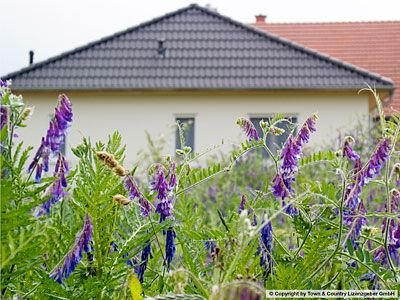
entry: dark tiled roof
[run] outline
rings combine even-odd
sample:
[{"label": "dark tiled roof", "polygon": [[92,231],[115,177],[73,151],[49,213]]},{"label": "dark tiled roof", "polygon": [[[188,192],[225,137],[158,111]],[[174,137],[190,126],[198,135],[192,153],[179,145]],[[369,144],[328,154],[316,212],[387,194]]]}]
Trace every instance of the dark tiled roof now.
[{"label": "dark tiled roof", "polygon": [[252,25],[267,32],[272,33],[299,43],[305,46],[330,55],[390,78],[393,80],[397,88],[393,96],[393,101],[387,106],[388,112],[391,106],[395,110],[400,111],[400,92],[399,88],[400,82],[400,21],[355,22],[317,23],[270,23],[261,21]]},{"label": "dark tiled roof", "polygon": [[[215,12],[194,4],[189,6],[142,24],[36,64],[3,77],[13,79],[13,89],[45,90],[62,89],[88,90],[93,89],[325,89],[356,89],[365,87],[365,82],[378,88],[392,89],[392,82],[387,79],[305,48],[299,45],[242,24]],[[166,50],[165,57],[157,52],[159,40],[164,40],[163,45]]]}]

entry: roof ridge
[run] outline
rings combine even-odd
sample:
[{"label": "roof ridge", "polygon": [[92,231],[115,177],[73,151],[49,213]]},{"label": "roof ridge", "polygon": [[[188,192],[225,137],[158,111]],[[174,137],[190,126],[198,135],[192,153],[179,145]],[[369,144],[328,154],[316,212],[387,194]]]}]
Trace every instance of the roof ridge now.
[{"label": "roof ridge", "polygon": [[395,23],[399,23],[400,25],[400,20],[367,20],[365,21],[330,21],[326,22],[320,21],[307,21],[293,22],[289,21],[279,22],[267,22],[264,24],[258,24],[255,22],[248,23],[251,25],[266,25],[264,26],[273,25],[309,25],[307,24],[313,25],[317,25],[330,24],[334,25],[341,24],[364,24]]},{"label": "roof ridge", "polygon": [[214,17],[252,33],[269,40],[274,41],[282,45],[296,50],[309,55],[315,58],[329,63],[337,67],[346,69],[355,73],[377,81],[386,85],[393,85],[393,82],[389,79],[379,75],[337,59],[323,54],[317,51],[305,47],[299,44],[283,38],[246,24],[242,23],[213,10],[196,4],[191,4],[187,6],[160,16],[126,29],[87,44],[62,53],[46,60],[32,65],[15,72],[7,74],[4,78],[14,77],[27,72],[38,69],[51,63],[69,56],[91,48],[92,47],[134,31],[154,24],[187,11],[191,9],[195,9],[208,15]]}]

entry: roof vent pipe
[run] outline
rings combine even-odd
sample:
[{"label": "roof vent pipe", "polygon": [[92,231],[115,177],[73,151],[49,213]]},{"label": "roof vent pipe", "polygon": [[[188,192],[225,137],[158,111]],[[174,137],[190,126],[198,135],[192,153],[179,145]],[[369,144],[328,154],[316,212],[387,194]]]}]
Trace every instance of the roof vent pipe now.
[{"label": "roof vent pipe", "polygon": [[207,4],[205,5],[206,9],[207,9],[214,12],[218,12],[217,8],[213,7],[212,6],[211,4]]},{"label": "roof vent pipe", "polygon": [[166,39],[159,39],[158,41],[158,45],[157,52],[159,56],[165,57],[166,55],[166,49],[164,44],[165,40]]},{"label": "roof vent pipe", "polygon": [[35,51],[31,50],[29,52],[29,65],[32,65],[34,60],[34,52]]}]

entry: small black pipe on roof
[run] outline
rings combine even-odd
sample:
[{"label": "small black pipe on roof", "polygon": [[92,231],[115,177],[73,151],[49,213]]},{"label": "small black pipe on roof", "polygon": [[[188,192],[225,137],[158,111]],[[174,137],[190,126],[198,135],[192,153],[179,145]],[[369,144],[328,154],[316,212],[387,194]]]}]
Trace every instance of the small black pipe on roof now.
[{"label": "small black pipe on roof", "polygon": [[164,44],[165,40],[166,39],[160,38],[162,39],[158,39],[158,45],[157,52],[159,56],[165,57],[166,55],[166,49]]},{"label": "small black pipe on roof", "polygon": [[32,65],[34,60],[34,52],[35,51],[31,50],[29,52],[29,65]]}]

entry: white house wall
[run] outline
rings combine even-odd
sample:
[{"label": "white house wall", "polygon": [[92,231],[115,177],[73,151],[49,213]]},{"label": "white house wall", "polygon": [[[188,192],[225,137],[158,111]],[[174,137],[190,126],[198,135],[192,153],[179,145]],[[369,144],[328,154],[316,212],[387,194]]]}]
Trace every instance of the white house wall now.
[{"label": "white house wall", "polygon": [[[168,93],[164,95],[160,93],[87,93],[69,92],[68,95],[73,104],[74,120],[67,139],[68,148],[78,145],[85,136],[90,136],[93,141],[101,140],[106,141],[108,135],[117,130],[122,134],[123,140],[127,145],[127,158],[129,163],[136,161],[138,151],[147,147],[145,135],[145,129],[154,137],[164,136],[169,143],[168,150],[173,154],[175,143],[174,121],[176,116],[195,116],[195,151],[201,151],[219,144],[223,139],[226,146],[245,138],[235,122],[238,117],[262,116],[279,112],[297,116],[300,124],[311,114],[317,111],[319,118],[317,125],[317,132],[312,136],[311,145],[316,145],[329,142],[337,136],[337,130],[351,126],[362,119],[363,125],[368,126],[366,117],[368,113],[368,96],[354,93],[344,93],[330,94],[326,93],[297,95],[288,93],[287,95],[266,93],[250,94],[240,93],[200,93],[195,95],[187,93]],[[40,137],[45,135],[48,126],[48,122],[56,104],[57,93],[36,94],[32,93],[24,93],[24,100],[36,108],[27,128],[19,129],[20,138],[24,139],[25,143],[37,147],[40,141]],[[70,150],[66,152],[69,160],[75,160]]]}]

